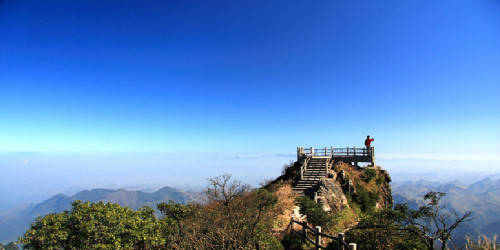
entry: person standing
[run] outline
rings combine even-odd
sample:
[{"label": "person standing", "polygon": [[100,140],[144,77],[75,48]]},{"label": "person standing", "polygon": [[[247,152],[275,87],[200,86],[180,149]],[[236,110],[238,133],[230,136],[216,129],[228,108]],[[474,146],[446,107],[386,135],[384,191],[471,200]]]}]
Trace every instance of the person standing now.
[{"label": "person standing", "polygon": [[370,138],[370,136],[368,135],[365,141],[365,145],[367,150],[367,154],[370,155],[371,155],[371,142],[375,141],[374,140],[374,138]]}]

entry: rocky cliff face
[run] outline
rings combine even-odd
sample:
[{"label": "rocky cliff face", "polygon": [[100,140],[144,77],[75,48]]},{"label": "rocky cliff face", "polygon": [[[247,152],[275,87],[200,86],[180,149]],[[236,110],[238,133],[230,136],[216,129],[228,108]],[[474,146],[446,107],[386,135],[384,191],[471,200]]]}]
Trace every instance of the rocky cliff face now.
[{"label": "rocky cliff face", "polygon": [[[354,226],[357,222],[361,213],[392,207],[391,179],[388,173],[384,170],[377,166],[373,167],[358,167],[347,163],[337,162],[328,171],[328,175],[319,181],[316,188],[316,198],[323,206],[323,210],[340,219],[336,220],[336,225],[341,225],[331,230],[341,231]],[[268,185],[269,187],[274,186],[274,190],[278,189],[275,187],[288,186],[290,189],[300,178],[300,163],[296,162],[284,169],[283,175]],[[292,200],[300,195],[291,193],[286,196],[280,195],[279,200],[285,199]],[[285,217],[289,216],[293,214],[292,210],[298,208],[289,205]],[[295,219],[302,220],[302,216],[295,216]]]},{"label": "rocky cliff face", "polygon": [[368,206],[375,201],[374,205],[376,209],[389,208],[392,206],[392,201],[391,188],[389,183],[391,180],[387,171],[383,170],[379,167],[370,167],[362,168],[338,161],[330,171],[328,176],[324,178],[319,182],[318,191],[320,202],[323,202],[325,210],[334,213],[338,212],[353,205],[360,205],[363,209],[367,202]]}]

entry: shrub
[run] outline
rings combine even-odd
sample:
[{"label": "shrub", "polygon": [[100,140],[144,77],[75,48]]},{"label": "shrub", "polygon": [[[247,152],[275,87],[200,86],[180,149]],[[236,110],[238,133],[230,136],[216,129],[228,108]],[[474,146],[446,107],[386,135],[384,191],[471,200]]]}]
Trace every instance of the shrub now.
[{"label": "shrub", "polygon": [[283,242],[281,242],[285,249],[290,250],[304,250],[303,243],[304,245],[304,241],[302,236],[300,232],[294,231],[292,230],[290,233],[286,234],[282,241]]},{"label": "shrub", "polygon": [[307,216],[307,221],[317,226],[325,227],[328,223],[330,219],[327,213],[323,210],[322,205],[315,202],[311,199],[310,198],[305,196],[302,196],[297,198],[297,204],[299,205],[301,213]]},{"label": "shrub", "polygon": [[295,162],[291,161],[287,164],[283,165],[282,170],[282,176],[286,178],[284,179],[298,180],[300,177],[300,171],[301,163],[299,162]]},{"label": "shrub", "polygon": [[362,175],[363,180],[368,183],[369,182],[375,177],[376,177],[377,173],[376,170],[372,169],[365,169]]},{"label": "shrub", "polygon": [[384,176],[379,176],[376,180],[376,184],[379,185],[381,185],[384,181],[385,180]]},{"label": "shrub", "polygon": [[357,192],[353,195],[353,199],[360,207],[363,212],[372,213],[379,198],[379,195],[377,191],[372,192],[368,191],[361,186],[357,186]]},{"label": "shrub", "polygon": [[358,225],[350,229],[346,234],[346,241],[356,243],[359,250],[363,250],[367,249],[374,250],[424,250],[428,249],[420,238],[415,236],[413,232],[405,229],[402,225],[396,223],[398,219],[398,214],[389,209],[386,209],[375,212],[371,215],[365,216],[359,221]]},{"label": "shrub", "polygon": [[329,226],[329,231],[334,232],[342,232],[349,228],[350,228],[358,222],[358,217],[356,213],[350,208],[343,208],[343,209],[334,214],[331,218],[331,222]]}]

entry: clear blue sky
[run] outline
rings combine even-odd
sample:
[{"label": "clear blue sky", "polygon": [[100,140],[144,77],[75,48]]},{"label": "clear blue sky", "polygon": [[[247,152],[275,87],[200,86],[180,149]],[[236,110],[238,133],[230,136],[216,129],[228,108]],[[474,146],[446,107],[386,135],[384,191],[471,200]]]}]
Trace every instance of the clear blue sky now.
[{"label": "clear blue sky", "polygon": [[402,1],[398,0],[364,1],[103,1],[92,0],[52,1],[4,0],[0,2],[0,152],[15,152],[99,154],[128,153],[229,153],[233,154],[294,153],[296,146],[348,146],[360,145],[367,134],[374,135],[378,154],[395,156],[439,154],[454,155],[500,155],[500,2],[493,0],[466,1],[446,0]]}]

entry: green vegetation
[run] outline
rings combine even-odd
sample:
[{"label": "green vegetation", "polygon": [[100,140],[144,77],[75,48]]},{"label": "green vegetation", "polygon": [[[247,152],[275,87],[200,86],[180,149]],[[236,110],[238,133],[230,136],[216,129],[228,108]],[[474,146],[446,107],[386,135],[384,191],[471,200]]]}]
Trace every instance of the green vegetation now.
[{"label": "green vegetation", "polygon": [[452,232],[461,224],[470,220],[471,212],[469,211],[460,216],[457,212],[452,209],[444,209],[440,204],[441,199],[445,196],[445,193],[439,192],[429,192],[424,197],[425,205],[421,206],[416,210],[409,209],[406,204],[398,204],[395,208],[400,217],[398,219],[401,224],[405,226],[406,229],[411,231],[418,237],[424,241],[428,250],[434,250],[434,243],[437,241],[441,242],[441,250],[447,250],[447,244],[452,237]]},{"label": "green vegetation", "polygon": [[424,197],[425,205],[422,206],[415,210],[409,209],[406,204],[398,204],[394,210],[387,209],[375,212],[368,216],[364,217],[356,227],[348,231],[347,237],[348,241],[357,242],[359,249],[395,249],[434,250],[436,241],[441,242],[440,248],[443,250],[448,249],[447,244],[451,238],[452,232],[462,223],[467,221],[472,213],[468,212],[460,216],[455,211],[442,209],[440,205],[441,198],[446,194],[438,192],[429,192]]},{"label": "green vegetation", "polygon": [[282,166],[282,175],[275,181],[284,180],[288,180],[288,179],[296,181],[300,178],[300,168],[301,164],[298,162],[291,162]]},{"label": "green vegetation", "polygon": [[304,244],[306,243],[301,234],[301,232],[295,231],[291,231],[290,233],[286,234],[282,241],[282,243],[285,249],[290,250],[304,250]]},{"label": "green vegetation", "polygon": [[264,189],[252,191],[247,186],[232,180],[230,175],[225,175],[210,179],[210,185],[207,191],[208,202],[204,204],[192,204],[184,205],[173,202],[162,203],[157,206],[162,214],[162,218],[155,218],[153,209],[146,207],[136,211],[116,204],[99,202],[95,203],[75,201],[70,211],[50,214],[36,219],[27,232],[19,240],[27,250],[54,250],[71,249],[94,250],[138,250],[161,249],[215,249],[282,250],[283,246],[272,233],[273,220],[276,216],[275,204],[277,200],[275,195]]},{"label": "green vegetation", "polygon": [[378,175],[377,174],[376,170],[372,169],[364,169],[362,176],[363,180],[368,183],[369,182],[374,178]]},{"label": "green vegetation", "polygon": [[342,232],[356,224],[358,219],[358,216],[355,211],[351,208],[345,208],[340,211],[336,213],[331,216],[331,221],[329,225],[328,231],[333,233]]},{"label": "green vegetation", "polygon": [[324,227],[330,222],[330,218],[327,213],[323,210],[322,205],[313,201],[313,200],[306,196],[301,196],[296,199],[297,204],[300,208],[300,212],[305,215],[307,216],[307,220],[308,222],[314,224],[312,225]]},{"label": "green vegetation", "polygon": [[359,205],[360,209],[364,212],[369,213],[373,213],[375,210],[375,206],[377,202],[379,199],[379,195],[377,191],[367,191],[363,186],[359,185],[357,187],[357,191],[352,197],[353,201],[357,204]]},{"label": "green vegetation", "polygon": [[[375,206],[380,196],[374,182],[367,183],[357,178],[356,190],[352,195],[346,194],[350,206],[346,206],[332,214],[325,212],[321,203],[317,203],[304,195],[295,199],[290,186],[284,185],[279,187],[288,187],[288,191],[279,188],[259,189],[253,190],[247,185],[232,179],[230,175],[223,175],[210,179],[206,194],[206,202],[198,204],[182,204],[171,201],[159,203],[156,207],[162,216],[156,217],[152,208],[146,207],[136,210],[111,203],[98,202],[94,203],[77,201],[73,202],[71,209],[60,213],[53,213],[38,218],[32,223],[30,229],[18,240],[28,250],[64,250],[69,249],[96,250],[182,250],[235,249],[256,250],[308,250],[314,247],[303,239],[301,234],[283,224],[277,223],[280,217],[289,222],[290,212],[296,203],[300,208],[300,212],[307,216],[307,223],[311,226],[321,226],[324,233],[335,234],[339,232],[346,232],[346,241],[357,243],[360,250],[370,249],[427,250],[435,250],[434,242],[442,242],[439,246],[442,250],[446,249],[452,233],[459,225],[468,220],[470,211],[461,216],[455,211],[443,210],[439,203],[445,193],[431,192],[424,196],[424,205],[414,210],[403,204],[398,205],[393,209],[377,210]],[[493,243],[482,240],[477,243],[469,241],[469,249],[489,250]],[[371,171],[364,171],[363,176],[373,179]],[[18,248],[10,243],[10,248],[4,247],[10,250]],[[327,249],[335,249],[333,243]]]},{"label": "green vegetation", "polygon": [[122,207],[117,204],[99,202],[95,203],[77,201],[73,202],[71,211],[50,214],[36,219],[29,229],[20,240],[25,249],[41,250],[72,249],[110,249],[155,249],[164,244],[165,241],[161,230],[164,226],[161,222],[154,217],[154,210],[150,208],[146,207],[137,211],[128,208]]},{"label": "green vegetation", "polygon": [[356,242],[358,245],[358,249],[366,249],[383,250],[387,249],[410,250],[421,250],[425,249],[425,244],[417,237],[405,229],[398,221],[399,216],[397,212],[389,209],[378,211],[369,216],[364,216],[357,226],[350,230],[346,235],[346,240],[349,242]]}]

